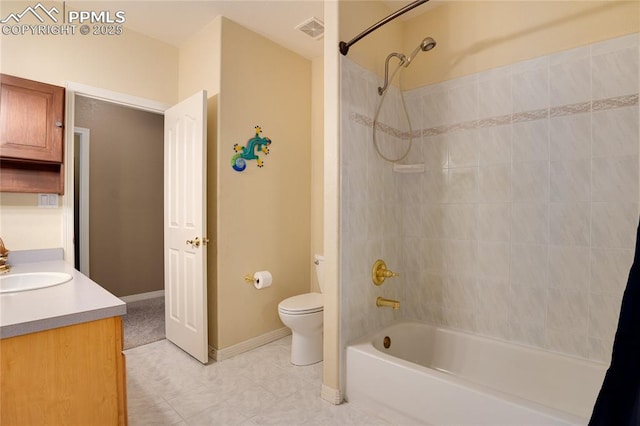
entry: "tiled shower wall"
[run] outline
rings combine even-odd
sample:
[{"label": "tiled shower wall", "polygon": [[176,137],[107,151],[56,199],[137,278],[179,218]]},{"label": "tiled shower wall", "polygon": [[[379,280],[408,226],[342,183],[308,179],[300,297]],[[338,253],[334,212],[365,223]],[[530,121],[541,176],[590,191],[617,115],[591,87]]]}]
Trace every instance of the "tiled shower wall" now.
[{"label": "tiled shower wall", "polygon": [[[373,74],[367,72],[344,57],[342,64],[341,123],[341,191],[340,195],[341,225],[341,334],[343,344],[379,328],[400,316],[402,311],[395,312],[388,308],[376,308],[375,301],[378,296],[399,300],[404,291],[401,278],[388,279],[382,287],[377,287],[372,283],[371,272],[374,261],[379,258],[384,259],[390,269],[400,272],[403,248],[403,236],[401,222],[401,197],[396,187],[397,175],[393,173],[391,164],[381,159],[372,147],[372,125],[363,125],[353,120],[354,115],[373,119],[378,100],[377,88],[380,83]],[[386,133],[381,133],[380,145],[390,146],[404,145],[401,137],[394,136],[393,128],[400,128],[402,122],[393,113],[398,108],[390,108],[381,115],[388,127]],[[387,102],[397,107],[398,90],[389,93]],[[393,151],[384,153],[393,155]]]},{"label": "tiled shower wall", "polygon": [[[399,174],[378,158],[371,144],[372,122],[377,104],[377,78],[348,60],[343,60],[342,217],[342,314],[344,342],[372,331],[395,318],[415,319],[607,363],[616,327],[620,303],[633,255],[639,208],[639,115],[638,111],[639,37],[635,34],[405,92],[413,129],[413,146],[405,163],[425,163],[425,173]],[[408,144],[409,132],[396,101],[386,114],[383,106],[382,149],[400,149]],[[369,277],[371,265],[380,256],[403,276],[374,289]],[[395,313],[375,308],[376,295],[400,299],[403,307]],[[429,61],[428,52],[416,60]]]}]

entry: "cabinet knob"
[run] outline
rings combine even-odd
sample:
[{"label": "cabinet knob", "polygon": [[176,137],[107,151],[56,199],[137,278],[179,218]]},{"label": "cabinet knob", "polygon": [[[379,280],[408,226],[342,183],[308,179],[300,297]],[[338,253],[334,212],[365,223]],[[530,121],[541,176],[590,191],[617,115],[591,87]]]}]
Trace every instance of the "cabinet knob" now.
[{"label": "cabinet knob", "polygon": [[56,121],[55,124],[56,127],[61,128],[63,127],[63,125],[61,121]]}]

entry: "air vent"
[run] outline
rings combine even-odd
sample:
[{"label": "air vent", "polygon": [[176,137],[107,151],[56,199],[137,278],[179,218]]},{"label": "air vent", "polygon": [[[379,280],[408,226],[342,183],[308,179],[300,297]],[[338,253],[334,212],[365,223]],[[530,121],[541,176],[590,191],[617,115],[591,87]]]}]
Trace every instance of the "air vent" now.
[{"label": "air vent", "polygon": [[299,30],[306,34],[315,40],[319,40],[323,37],[324,29],[324,23],[317,18],[313,17],[303,22],[294,28]]}]

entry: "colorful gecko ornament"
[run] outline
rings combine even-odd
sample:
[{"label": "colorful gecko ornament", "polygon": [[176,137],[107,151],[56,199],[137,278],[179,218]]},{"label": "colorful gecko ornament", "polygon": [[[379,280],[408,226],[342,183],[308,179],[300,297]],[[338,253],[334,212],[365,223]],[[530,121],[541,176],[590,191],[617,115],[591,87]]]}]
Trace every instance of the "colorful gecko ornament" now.
[{"label": "colorful gecko ornament", "polygon": [[238,144],[234,144],[234,151],[238,153],[232,157],[231,162],[232,168],[236,171],[240,172],[246,169],[246,160],[257,160],[257,167],[263,167],[263,162],[256,153],[256,149],[267,155],[269,154],[269,150],[268,146],[271,144],[271,140],[267,137],[261,137],[259,136],[262,131],[260,126],[255,126],[255,136],[247,141],[247,146],[241,146]]}]

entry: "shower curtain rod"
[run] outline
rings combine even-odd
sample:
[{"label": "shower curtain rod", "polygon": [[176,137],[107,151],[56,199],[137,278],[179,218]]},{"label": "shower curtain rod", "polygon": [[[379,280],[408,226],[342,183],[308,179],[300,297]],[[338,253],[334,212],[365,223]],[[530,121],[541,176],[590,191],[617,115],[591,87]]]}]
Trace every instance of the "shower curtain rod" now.
[{"label": "shower curtain rod", "polygon": [[348,42],[340,41],[339,45],[339,49],[342,55],[346,56],[349,50],[350,46],[354,44],[361,39],[375,30],[401,15],[418,6],[430,0],[416,0],[383,19],[365,30]]}]

